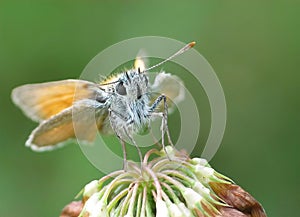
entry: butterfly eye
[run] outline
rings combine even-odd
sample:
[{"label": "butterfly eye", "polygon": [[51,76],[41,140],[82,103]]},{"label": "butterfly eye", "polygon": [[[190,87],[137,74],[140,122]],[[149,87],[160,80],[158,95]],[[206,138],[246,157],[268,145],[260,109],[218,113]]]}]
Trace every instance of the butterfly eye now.
[{"label": "butterfly eye", "polygon": [[122,81],[118,83],[116,87],[116,92],[121,95],[127,95],[127,92],[123,82]]}]

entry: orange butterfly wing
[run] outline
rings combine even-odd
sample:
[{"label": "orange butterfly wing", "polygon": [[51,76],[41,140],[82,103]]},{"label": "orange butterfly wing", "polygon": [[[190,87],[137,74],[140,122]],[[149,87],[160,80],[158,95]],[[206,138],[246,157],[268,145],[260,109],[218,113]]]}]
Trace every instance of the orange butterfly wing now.
[{"label": "orange butterfly wing", "polygon": [[104,97],[103,93],[96,84],[87,81],[77,80],[64,80],[37,84],[30,84],[21,86],[14,89],[12,93],[12,98],[15,104],[19,106],[28,117],[35,121],[40,122],[40,124],[31,134],[26,143],[26,145],[37,151],[50,150],[63,144],[67,140],[76,138],[82,141],[90,143],[94,140],[98,130],[103,131],[108,127],[104,122],[107,118],[108,113],[105,107],[100,108],[103,104],[97,102],[95,97]]},{"label": "orange butterfly wing", "polygon": [[39,122],[45,120],[67,108],[73,105],[74,101],[87,98],[91,98],[95,97],[96,92],[92,89],[95,87],[95,84],[87,81],[77,80],[70,80],[61,81],[49,82],[37,84],[29,84],[18,87],[13,90],[12,94],[12,98],[15,104],[19,106],[28,117],[35,121]]},{"label": "orange butterfly wing", "polygon": [[39,126],[33,131],[26,143],[26,145],[31,147],[34,150],[39,151],[50,150],[61,145],[65,144],[65,141],[75,138],[82,142],[91,143],[94,141],[98,131],[103,122],[102,118],[107,114],[107,109],[101,109],[101,104],[93,100],[82,100],[81,102],[74,105],[64,110],[58,114],[51,117],[47,120],[41,122]]}]

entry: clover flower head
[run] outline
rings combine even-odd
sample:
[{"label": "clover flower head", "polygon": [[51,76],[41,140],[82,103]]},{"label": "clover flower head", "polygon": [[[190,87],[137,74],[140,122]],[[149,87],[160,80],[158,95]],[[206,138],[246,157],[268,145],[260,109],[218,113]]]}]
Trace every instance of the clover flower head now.
[{"label": "clover flower head", "polygon": [[[214,170],[205,159],[197,158],[190,159],[189,157],[168,145],[166,152],[153,149],[147,152],[141,165],[133,162],[128,162],[127,171],[121,170],[113,172],[103,177],[99,180],[95,180],[86,185],[82,192],[83,199],[80,214],[72,216],[87,217],[164,217],[205,217],[245,216],[242,211],[245,210],[248,212],[253,210],[254,216],[261,217],[266,217],[263,209],[258,202],[238,186],[233,184],[230,179]],[[73,205],[78,211],[78,204],[71,203],[69,208],[68,206],[64,209],[63,213],[67,213],[71,210]],[[72,215],[61,215],[61,217],[71,216]]]}]

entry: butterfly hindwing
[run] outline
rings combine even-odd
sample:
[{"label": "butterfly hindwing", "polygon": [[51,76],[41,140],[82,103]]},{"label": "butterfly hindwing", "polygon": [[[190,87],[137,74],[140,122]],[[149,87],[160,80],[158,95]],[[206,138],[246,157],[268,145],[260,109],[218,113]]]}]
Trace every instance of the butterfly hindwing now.
[{"label": "butterfly hindwing", "polygon": [[92,143],[95,139],[98,130],[103,123],[102,122],[103,115],[107,114],[107,110],[102,103],[98,103],[97,101],[85,99],[77,102],[72,106],[55,115],[50,117],[48,120],[42,121],[38,127],[33,131],[26,143],[26,145],[37,151],[51,150],[63,144],[67,141],[71,139],[77,139],[82,142],[88,143]]},{"label": "butterfly hindwing", "polygon": [[[156,100],[159,95],[164,94],[167,98],[167,103],[169,111],[170,112],[172,112],[176,104],[180,102],[184,99],[185,95],[185,88],[181,79],[174,75],[169,74],[169,73],[162,72],[156,75],[153,85],[151,87],[151,93],[152,91],[151,98],[151,103],[152,103]],[[159,111],[163,111],[163,103],[160,103],[157,108],[156,110]]]}]

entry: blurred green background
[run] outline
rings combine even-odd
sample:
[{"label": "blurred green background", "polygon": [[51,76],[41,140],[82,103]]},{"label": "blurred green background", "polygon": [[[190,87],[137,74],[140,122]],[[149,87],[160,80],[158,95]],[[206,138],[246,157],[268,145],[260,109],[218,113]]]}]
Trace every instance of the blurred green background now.
[{"label": "blurred green background", "polygon": [[[119,41],[137,36],[154,35],[169,37],[185,42],[198,41],[196,49],[208,60],[215,70],[222,84],[226,96],[228,112],[227,127],[221,148],[210,163],[215,169],[230,177],[249,192],[262,203],[269,216],[287,217],[298,216],[298,208],[300,200],[299,151],[299,128],[300,116],[299,87],[300,75],[299,70],[300,34],[299,1],[240,1],[236,0],[218,1],[114,1],[76,0],[42,1],[0,0],[0,76],[1,108],[0,135],[1,151],[0,206],[1,216],[38,216],[49,217],[58,216],[64,205],[72,201],[77,192],[89,181],[100,177],[101,173],[90,164],[77,145],[70,145],[54,152],[36,153],[24,146],[27,137],[36,124],[29,120],[11,103],[10,94],[12,88],[22,84],[65,79],[78,77],[85,66],[98,52]],[[203,119],[201,135],[198,146],[192,155],[201,155],[200,151],[209,130],[209,107],[204,102],[201,118]],[[206,96],[202,93],[197,102],[201,103]]]}]

